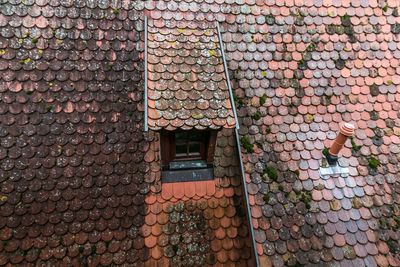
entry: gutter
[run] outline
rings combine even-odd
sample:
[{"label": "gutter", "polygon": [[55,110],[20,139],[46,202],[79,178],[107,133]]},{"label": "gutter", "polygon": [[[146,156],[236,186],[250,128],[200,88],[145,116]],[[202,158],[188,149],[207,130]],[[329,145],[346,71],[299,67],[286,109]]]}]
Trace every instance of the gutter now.
[{"label": "gutter", "polygon": [[148,20],[147,16],[144,16],[144,29],[145,37],[144,35],[145,41],[144,39],[145,44],[144,51],[144,130],[146,133],[149,129],[148,128],[148,50]]},{"label": "gutter", "polygon": [[240,140],[238,131],[239,127],[239,124],[235,105],[229,76],[223,44],[219,24],[217,21],[216,24],[219,40],[220,48],[222,56],[224,67],[230,98],[231,103],[234,115],[236,121],[235,132],[235,136],[238,155],[243,187],[245,204],[246,206],[246,216],[249,228],[249,232],[251,240],[252,246],[252,252],[256,263],[256,267],[260,267],[259,258],[257,252],[256,246],[256,242],[254,238],[254,230],[252,222],[251,213],[248,194],[246,179],[243,163],[242,156]]}]

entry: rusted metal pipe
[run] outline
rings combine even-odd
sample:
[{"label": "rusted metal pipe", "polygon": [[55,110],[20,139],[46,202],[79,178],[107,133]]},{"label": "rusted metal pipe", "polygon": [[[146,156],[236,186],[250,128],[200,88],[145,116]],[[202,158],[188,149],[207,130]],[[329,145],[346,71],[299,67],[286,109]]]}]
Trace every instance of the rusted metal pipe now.
[{"label": "rusted metal pipe", "polygon": [[340,151],[343,147],[347,139],[354,134],[354,130],[355,128],[352,124],[346,123],[340,127],[339,133],[333,143],[328,152],[327,159],[329,165],[337,165],[338,155]]}]

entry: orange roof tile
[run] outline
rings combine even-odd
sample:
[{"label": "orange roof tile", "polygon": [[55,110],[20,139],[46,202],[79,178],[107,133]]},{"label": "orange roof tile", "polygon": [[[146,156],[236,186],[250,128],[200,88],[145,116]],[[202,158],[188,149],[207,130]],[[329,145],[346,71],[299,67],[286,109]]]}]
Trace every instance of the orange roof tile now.
[{"label": "orange roof tile", "polygon": [[[400,265],[398,235],[393,217],[397,216],[400,199],[398,192],[399,155],[400,49],[398,42],[400,27],[398,1],[253,1],[192,1],[143,1],[118,4],[106,1],[42,1],[6,1],[0,7],[0,121],[0,175],[2,183],[0,198],[0,265],[28,265],[33,263],[81,265],[84,258],[91,265],[168,265],[179,260],[176,249],[184,249],[188,237],[176,230],[187,229],[187,220],[197,222],[194,236],[205,251],[198,260],[200,265],[253,266],[245,224],[240,174],[238,170],[234,135],[232,131],[224,131],[218,138],[219,146],[216,152],[216,186],[195,184],[195,191],[160,184],[159,141],[155,132],[143,133],[143,17],[149,16],[150,43],[149,60],[149,123],[153,129],[199,128],[233,126],[234,122],[226,95],[226,85],[219,52],[213,57],[208,50],[216,39],[214,22],[219,20],[238,110],[241,136],[250,140],[242,152],[253,225],[256,231],[261,263],[266,266],[329,264],[334,261],[343,266]],[[321,179],[317,170],[324,146],[330,145],[341,121],[357,124],[354,139],[346,143],[340,155],[350,170],[350,177]],[[228,229],[225,238],[246,240],[242,246],[210,253],[210,245],[216,235],[210,225]],[[266,166],[276,168],[277,178],[266,173]],[[218,199],[216,206],[208,207],[210,197]],[[198,38],[199,43],[188,49],[184,48]],[[223,203],[222,198],[230,199],[229,204]],[[198,64],[195,59],[204,60],[204,64]],[[381,163],[374,167],[374,158]]]}]

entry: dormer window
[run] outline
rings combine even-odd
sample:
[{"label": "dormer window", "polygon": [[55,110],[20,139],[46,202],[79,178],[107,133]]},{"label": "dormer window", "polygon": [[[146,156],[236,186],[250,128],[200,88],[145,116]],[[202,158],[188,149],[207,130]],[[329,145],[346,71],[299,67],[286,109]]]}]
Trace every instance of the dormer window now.
[{"label": "dormer window", "polygon": [[188,181],[209,180],[213,179],[213,170],[212,172],[215,145],[216,141],[216,131],[205,131],[193,130],[187,131],[180,130],[172,132],[165,131],[161,132],[161,140],[162,174],[162,182],[179,182]]},{"label": "dormer window", "polygon": [[[213,179],[213,170],[214,150],[216,143],[217,130],[239,128],[233,95],[219,29],[214,23],[206,25],[196,28],[189,27],[179,28],[173,27],[166,29],[164,38],[159,38],[159,30],[154,26],[148,33],[146,26],[145,55],[145,103],[144,112],[145,118],[144,131],[152,130],[159,132],[162,170],[161,182],[173,182],[207,180]],[[196,38],[195,42],[187,42],[188,35]],[[182,60],[182,55],[189,55],[188,60]]]},{"label": "dormer window", "polygon": [[175,133],[175,152],[174,159],[178,161],[181,160],[198,160],[205,159],[205,152],[207,148],[206,146],[207,136],[205,135],[201,135],[201,132],[197,131],[179,131]]}]

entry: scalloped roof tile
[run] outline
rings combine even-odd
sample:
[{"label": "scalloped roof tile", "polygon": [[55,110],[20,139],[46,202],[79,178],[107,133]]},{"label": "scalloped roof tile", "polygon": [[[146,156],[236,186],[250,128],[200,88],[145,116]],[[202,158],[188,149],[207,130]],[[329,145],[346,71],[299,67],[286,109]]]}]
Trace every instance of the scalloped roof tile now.
[{"label": "scalloped roof tile", "polygon": [[[162,43],[181,34],[168,34],[179,29],[201,32],[219,20],[237,106],[242,140],[248,141],[242,152],[257,252],[261,266],[400,266],[399,222],[400,184],[399,169],[400,139],[400,52],[399,37],[400,29],[399,2],[394,0],[329,1],[325,0],[285,1],[248,0],[172,1],[124,1],[4,1],[0,6],[0,241],[0,265],[25,265],[41,263],[52,265],[99,265],[190,264],[198,262],[214,265],[254,266],[246,224],[239,200],[243,197],[234,154],[234,138],[230,130],[222,130],[217,157],[215,192],[198,185],[176,188],[161,185],[158,152],[159,141],[156,133],[143,134],[143,17],[148,15],[151,30],[160,29],[156,39]],[[348,141],[341,155],[351,172],[348,178],[319,178],[318,167],[324,146],[328,146],[336,136],[340,122],[351,122],[358,126],[353,141]],[[179,58],[179,52],[172,49],[155,51],[158,47],[151,47],[153,53],[166,56],[152,58],[152,64],[166,61],[153,69],[152,79],[174,81],[171,85],[188,86],[179,74],[198,71],[192,57]],[[149,116],[164,125],[183,125],[176,115],[186,118],[187,114],[169,113],[155,107]],[[163,108],[169,94],[156,92],[150,96]],[[215,86],[225,89],[221,72],[216,71]],[[200,101],[189,109],[206,110],[207,103]],[[176,252],[191,249],[185,262]],[[219,69],[219,59],[206,68]],[[173,60],[186,63],[165,68]],[[369,162],[377,158],[381,164],[376,168]],[[212,123],[223,126],[226,116]],[[194,40],[199,36],[188,34],[182,38]],[[190,226],[186,221],[207,222]],[[191,100],[200,96],[191,91]],[[175,98],[188,99],[183,93]],[[197,121],[187,121],[193,128]],[[205,121],[201,126],[211,125],[211,121]],[[173,196],[178,189],[179,200]],[[200,97],[208,96],[203,89]]]},{"label": "scalloped roof tile", "polygon": [[183,21],[165,20],[162,28],[156,19],[163,14],[154,11],[153,20],[148,28],[148,120],[149,128],[153,130],[165,129],[170,130],[180,129],[187,130],[195,128],[199,130],[208,129],[233,128],[236,122],[231,105],[219,43],[218,34],[215,24],[195,21],[191,23]]}]

